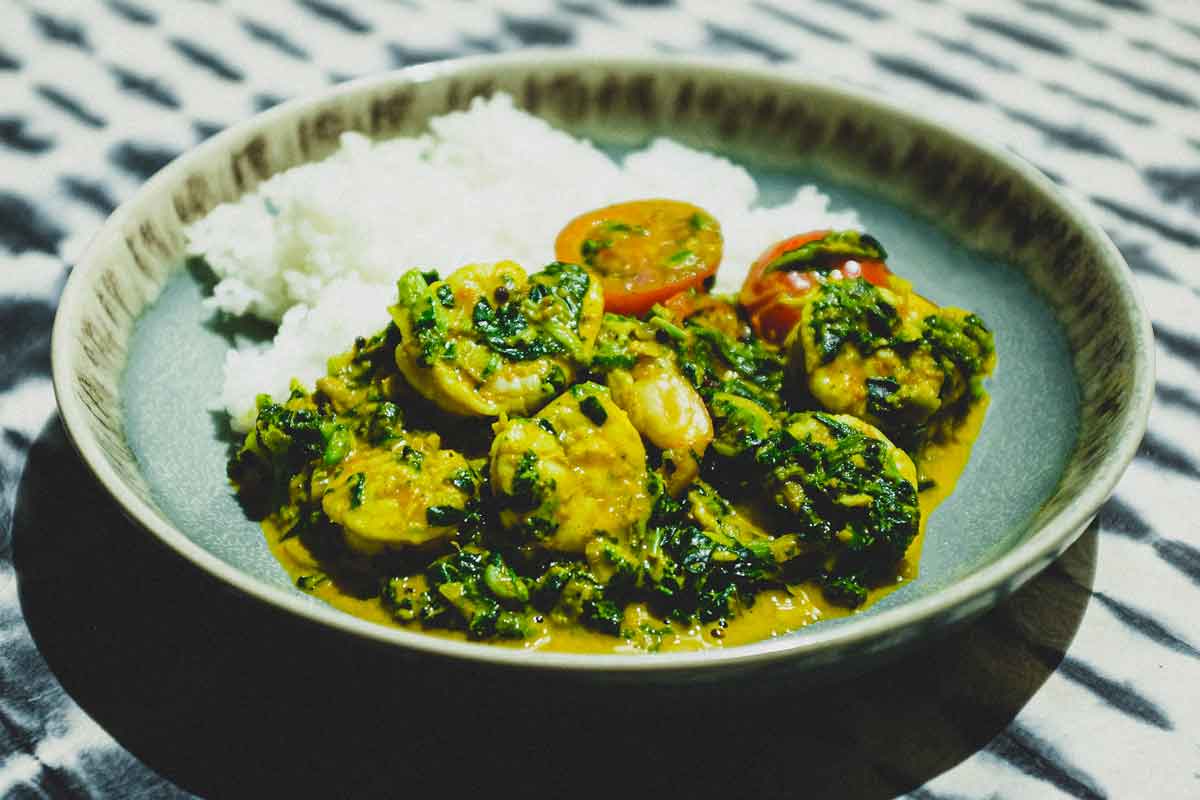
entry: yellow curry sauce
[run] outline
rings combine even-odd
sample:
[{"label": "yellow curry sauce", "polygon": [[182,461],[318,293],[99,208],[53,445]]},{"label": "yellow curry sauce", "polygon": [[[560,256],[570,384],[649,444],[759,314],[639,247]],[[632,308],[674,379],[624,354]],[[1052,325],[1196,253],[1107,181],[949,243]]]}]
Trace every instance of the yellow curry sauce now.
[{"label": "yellow curry sauce", "polygon": [[[810,582],[779,590],[768,590],[758,595],[753,606],[722,626],[696,623],[686,626],[656,620],[641,603],[626,609],[627,625],[638,630],[641,622],[666,632],[655,650],[692,650],[749,643],[781,635],[819,621],[846,616],[854,611],[826,602],[818,586]],[[894,583],[872,589],[863,609],[916,577],[929,516],[953,491],[984,421],[989,399],[985,396],[977,401],[945,440],[928,444],[918,461],[921,474],[933,480],[934,485],[920,493],[921,528],[897,569]],[[645,652],[647,642],[635,642],[591,631],[580,626],[556,627],[544,622],[541,631],[528,639],[500,644],[511,647],[585,653],[622,653]],[[357,598],[331,580],[312,589],[313,596],[351,615],[383,625],[414,628],[399,624],[377,597]],[[320,565],[296,538],[281,540],[280,530],[268,518],[262,525],[270,550],[294,581],[309,575]],[[460,640],[467,639],[464,633],[426,628],[425,633]]]},{"label": "yellow curry sauce", "polygon": [[761,640],[861,609],[916,576],[928,516],[952,492],[982,425],[988,401],[982,383],[996,364],[992,334],[973,312],[933,305],[886,266],[883,244],[858,231],[819,231],[778,242],[756,262],[739,299],[712,296],[700,285],[721,260],[721,227],[706,211],[678,201],[646,200],[598,209],[571,222],[556,243],[559,260],[532,274],[511,261],[465,265],[446,277],[413,268],[399,279],[389,326],[333,359],[312,392],[297,384],[282,402],[261,395],[255,424],[227,469],[247,510],[261,519],[270,549],[299,587],[342,611],[379,623],[515,647],[578,652],[651,652],[739,644]]},{"label": "yellow curry sauce", "polygon": [[[659,306],[643,319],[598,312],[594,283],[582,269],[561,263],[529,277],[512,262],[470,266],[439,282],[412,271],[401,279],[393,326],[334,359],[312,395],[298,386],[283,405],[261,397],[259,419],[229,470],[244,500],[258,502],[270,550],[300,587],[336,608],[370,621],[456,638],[486,639],[505,646],[577,652],[638,652],[715,647],[761,640],[864,608],[916,576],[928,516],[952,492],[984,420],[988,399],[980,384],[996,363],[989,332],[973,314],[934,306],[893,276],[885,288],[847,280],[824,284],[799,310],[802,321],[780,348],[758,341],[730,301],[707,300],[675,315]],[[661,504],[717,544],[698,574],[775,559],[778,570],[707,607],[686,606],[668,622],[637,597],[607,606],[603,627],[578,614],[589,596],[600,597],[623,564],[637,564],[653,589],[664,552],[643,543]],[[453,577],[432,586],[435,565],[469,550],[490,558],[513,546],[550,568],[540,579],[489,561],[491,620],[483,635],[466,624],[488,590]],[[563,563],[573,566],[571,612],[538,613],[531,594]],[[882,569],[861,572],[854,541],[881,548],[888,538],[880,513],[911,527]],[[495,418],[488,455],[467,444],[470,457],[445,444],[466,415]],[[814,490],[839,521],[824,544],[811,544]],[[335,534],[335,547],[297,534],[307,518]],[[882,309],[892,334],[883,337],[878,319],[856,331],[846,320]],[[842,458],[799,467],[796,458],[829,457],[849,441],[855,446]],[[819,576],[787,571],[792,563],[818,564]],[[402,408],[426,404],[411,430]],[[784,472],[751,474],[772,457]],[[420,614],[433,602],[442,616],[432,624]],[[502,316],[519,302],[529,322]],[[484,520],[491,534],[468,531],[470,519]],[[772,534],[781,522],[811,533]],[[880,469],[877,483],[854,483]],[[466,615],[446,625],[446,610]],[[527,496],[533,480],[542,494]]]}]

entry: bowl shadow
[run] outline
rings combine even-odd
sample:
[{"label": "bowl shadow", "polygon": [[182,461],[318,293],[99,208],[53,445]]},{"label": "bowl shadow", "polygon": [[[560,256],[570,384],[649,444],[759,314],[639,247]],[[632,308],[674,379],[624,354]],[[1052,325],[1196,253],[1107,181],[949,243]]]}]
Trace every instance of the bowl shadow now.
[{"label": "bowl shadow", "polygon": [[14,558],[23,613],[36,645],[69,695],[126,749],[174,785],[203,796],[311,795],[362,796],[435,791],[453,796],[510,785],[530,795],[793,796],[857,798],[891,797],[914,789],[966,759],[1002,732],[1058,665],[1084,614],[1094,574],[1097,540],[1094,524],[1058,562],[980,620],[881,667],[820,689],[782,683],[763,688],[732,685],[684,689],[597,686],[574,680],[410,656],[294,618],[234,591],[188,564],[128,519],[88,472],[55,416],[33,444],[18,491],[13,521]]}]

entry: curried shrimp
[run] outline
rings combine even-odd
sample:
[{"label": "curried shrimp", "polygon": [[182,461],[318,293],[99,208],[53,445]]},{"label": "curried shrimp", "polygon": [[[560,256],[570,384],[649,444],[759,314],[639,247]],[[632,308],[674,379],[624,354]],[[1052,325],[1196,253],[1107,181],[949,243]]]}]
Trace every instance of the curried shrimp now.
[{"label": "curried shrimp", "polygon": [[608,384],[612,392],[613,401],[627,413],[634,427],[654,445],[662,450],[662,469],[668,492],[676,496],[699,475],[701,461],[713,437],[713,424],[702,398],[682,374],[671,357],[642,357],[630,370],[615,369],[608,376]]},{"label": "curried shrimp", "polygon": [[573,382],[580,366],[588,363],[603,311],[603,296],[598,282],[577,265],[554,263],[530,277],[513,261],[463,266],[444,280],[432,280],[419,270],[411,270],[398,281],[398,303],[389,309],[402,338],[395,355],[398,369],[419,393],[446,411],[463,416],[497,416],[503,412],[527,414],[537,410]]}]

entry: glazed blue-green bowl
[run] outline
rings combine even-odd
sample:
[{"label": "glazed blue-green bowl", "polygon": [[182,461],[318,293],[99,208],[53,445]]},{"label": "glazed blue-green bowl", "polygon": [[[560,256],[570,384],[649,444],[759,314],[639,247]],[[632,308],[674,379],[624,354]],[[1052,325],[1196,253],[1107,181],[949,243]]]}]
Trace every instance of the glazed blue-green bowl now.
[{"label": "glazed blue-green bowl", "polygon": [[[196,566],[279,610],[416,654],[592,676],[670,682],[717,680],[754,671],[805,673],[811,678],[863,666],[986,611],[1054,560],[1085,529],[1131,459],[1144,431],[1153,388],[1151,332],[1128,269],[1107,236],[1041,174],[1009,151],[860,91],[769,71],[700,60],[611,58],[546,53],[445,62],[359,80],[270,110],[206,141],[165,168],[112,215],[71,274],[56,319],[53,341],[54,382],[62,419],[83,459],[129,516]],[[637,655],[588,655],[530,651],[459,641],[376,625],[326,606],[295,588],[269,553],[258,526],[239,508],[223,472],[231,437],[215,407],[229,332],[202,304],[203,283],[183,267],[184,226],[281,170],[329,155],[346,129],[381,137],[418,133],[429,118],[496,91],[507,91],[527,110],[619,153],[661,134],[719,152],[752,169],[769,203],[801,183],[815,182],[841,206],[855,207],[868,230],[887,243],[891,264],[934,301],[976,310],[994,329],[1000,363],[988,386],[993,402],[957,492],[931,515],[918,577],[864,612],[757,643],[708,651]]]}]

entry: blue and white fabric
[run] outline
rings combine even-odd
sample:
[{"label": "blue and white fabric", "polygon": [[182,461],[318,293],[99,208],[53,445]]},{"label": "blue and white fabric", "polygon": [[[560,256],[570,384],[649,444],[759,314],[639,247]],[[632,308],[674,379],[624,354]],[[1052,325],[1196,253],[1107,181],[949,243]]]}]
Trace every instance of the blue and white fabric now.
[{"label": "blue and white fabric", "polygon": [[[433,794],[884,797],[949,798],[1200,798],[1200,85],[1200,5],[1193,0],[836,0],[725,2],[698,0],[443,0],[7,0],[0,21],[0,797],[355,796]],[[1132,266],[1156,332],[1157,394],[1145,443],[1096,523],[1056,565],[974,626],[839,689],[757,701],[718,691],[700,707],[592,708],[568,695],[532,700],[477,691],[474,712],[426,693],[419,669],[400,680],[386,655],[275,617],[180,562],[130,523],[90,478],[57,421],[50,379],[49,338],[56,300],[76,254],[111,211],[170,159],[224,127],[286,99],[356,76],[435,59],[534,46],[713,55],[839,79],[956,120],[1010,146],[1087,205]]]}]

